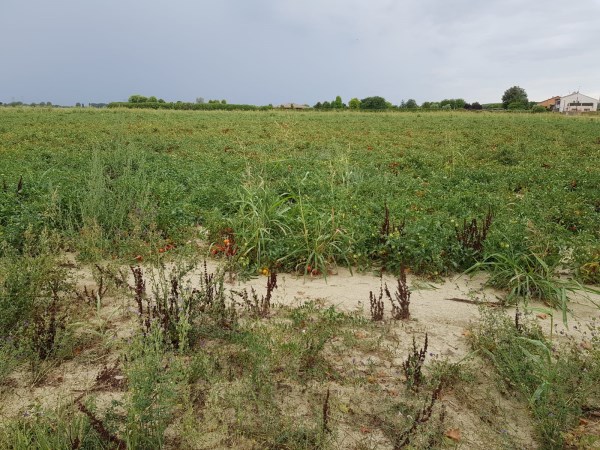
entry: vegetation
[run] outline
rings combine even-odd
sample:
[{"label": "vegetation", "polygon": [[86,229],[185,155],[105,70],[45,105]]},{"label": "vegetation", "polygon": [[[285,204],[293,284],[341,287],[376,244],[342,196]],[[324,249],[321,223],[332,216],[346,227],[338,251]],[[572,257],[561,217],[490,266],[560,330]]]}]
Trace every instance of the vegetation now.
[{"label": "vegetation", "polygon": [[[597,195],[600,184],[598,118],[534,114],[464,114],[451,111],[447,113],[360,113],[352,110],[298,115],[283,111],[214,111],[95,109],[0,109],[0,360],[0,448],[267,448],[278,449],[453,448],[462,444],[455,414],[465,413],[484,435],[481,445],[496,448],[524,447],[515,430],[505,431],[519,405],[528,411],[518,426],[532,425],[540,448],[595,445],[593,433],[584,432],[600,409],[597,386],[600,381],[598,328],[590,322],[587,330],[557,328],[552,318],[556,307],[568,318],[571,295],[586,283],[600,283],[600,206]],[[461,334],[466,352],[448,361],[444,339],[419,318],[419,296],[410,296],[415,289],[454,272],[485,270],[487,283],[507,293],[500,302],[483,301],[482,318]],[[295,307],[277,304],[283,272],[301,277],[332,277],[339,265],[382,274],[379,292],[371,292],[362,310],[349,311],[299,297]],[[5,414],[12,405],[6,399],[62,385],[75,368],[91,375],[84,387],[53,402],[25,403]],[[542,311],[552,319],[550,334],[520,311]],[[209,254],[223,264],[215,274],[196,262]],[[247,289],[233,286],[236,279],[262,276],[260,286]],[[479,387],[497,401],[486,401],[472,394]],[[364,109],[382,102],[373,97],[357,103]],[[193,105],[216,107],[236,106],[218,102]],[[479,299],[446,299],[475,304]],[[160,105],[159,100],[128,104]]]},{"label": "vegetation", "polygon": [[546,449],[581,448],[593,448],[593,444],[598,442],[597,437],[587,437],[583,440],[578,439],[576,435],[568,432],[574,429],[586,411],[596,411],[600,406],[600,398],[597,387],[600,380],[600,354],[596,335],[596,345],[588,344],[585,351],[581,351],[574,339],[561,344],[554,343],[546,338],[536,325],[523,319],[518,312],[514,324],[505,314],[483,311],[483,320],[476,326],[472,339],[474,348],[482,351],[494,365],[503,383],[507,384],[517,395],[522,395],[528,400],[529,406],[536,420],[536,429],[541,447]]},{"label": "vegetation", "polygon": [[[433,276],[466,269],[477,262],[493,263],[510,257],[526,271],[533,256],[551,268],[564,267],[587,283],[597,278],[600,209],[597,197],[600,163],[597,150],[596,119],[566,120],[562,117],[495,115],[363,115],[347,114],[293,117],[274,112],[242,114],[222,111],[198,116],[176,111],[64,110],[1,110],[4,124],[0,170],[3,195],[0,200],[0,239],[5,243],[2,252],[25,252],[27,232],[37,236],[45,227],[59,237],[61,247],[75,249],[87,260],[118,257],[133,262],[137,256],[146,258],[168,245],[179,246],[197,237],[201,226],[216,250],[226,237],[236,245],[228,256],[235,267],[254,273],[266,267],[326,275],[335,265],[382,266],[398,274],[402,264],[417,273]],[[490,209],[495,213],[483,236],[477,236]],[[381,234],[387,203],[387,220],[396,224]]]},{"label": "vegetation", "polygon": [[502,97],[502,104],[504,109],[528,109],[529,103],[526,91],[522,88],[518,86],[513,86],[505,91]]}]

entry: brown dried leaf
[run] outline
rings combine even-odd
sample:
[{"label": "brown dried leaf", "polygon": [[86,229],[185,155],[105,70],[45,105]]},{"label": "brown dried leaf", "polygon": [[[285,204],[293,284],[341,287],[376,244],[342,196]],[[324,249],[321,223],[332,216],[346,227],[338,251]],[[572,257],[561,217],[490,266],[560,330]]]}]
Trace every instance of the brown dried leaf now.
[{"label": "brown dried leaf", "polygon": [[445,434],[445,436],[454,441],[457,442],[461,440],[461,433],[460,429],[456,428],[451,428],[453,429],[448,429]]}]

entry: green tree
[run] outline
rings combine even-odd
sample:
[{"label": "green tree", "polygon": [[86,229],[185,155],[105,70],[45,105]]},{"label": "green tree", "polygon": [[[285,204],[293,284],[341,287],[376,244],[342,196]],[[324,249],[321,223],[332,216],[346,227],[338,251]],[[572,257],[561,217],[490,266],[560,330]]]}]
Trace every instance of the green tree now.
[{"label": "green tree", "polygon": [[352,98],[349,102],[349,108],[352,109],[359,109],[361,104],[361,101],[357,98]]},{"label": "green tree", "polygon": [[387,104],[386,100],[382,97],[378,96],[374,96],[372,97],[368,97],[361,100],[360,107],[361,109],[370,110],[383,110],[387,109]]},{"label": "green tree", "polygon": [[414,109],[418,108],[418,104],[417,103],[414,99],[410,99],[406,101],[405,106],[406,108],[410,109]]},{"label": "green tree", "polygon": [[453,106],[453,100],[451,99],[443,99],[440,103],[440,107],[444,109],[450,109],[445,107],[449,106],[451,109]]},{"label": "green tree", "polygon": [[344,105],[342,101],[341,96],[336,96],[335,100],[333,103],[333,107],[337,109],[341,109],[345,106]]},{"label": "green tree", "polygon": [[129,103],[144,103],[148,101],[148,98],[144,96],[137,94],[133,95],[131,95],[128,100]]},{"label": "green tree", "polygon": [[504,109],[526,109],[528,106],[528,99],[526,91],[522,88],[518,86],[513,86],[505,91],[502,97],[502,104]]},{"label": "green tree", "polygon": [[464,99],[460,98],[456,99],[454,99],[454,109],[464,109],[466,103]]},{"label": "green tree", "polygon": [[156,103],[158,101],[156,97],[154,96],[152,96],[148,98],[148,102],[152,102]]}]

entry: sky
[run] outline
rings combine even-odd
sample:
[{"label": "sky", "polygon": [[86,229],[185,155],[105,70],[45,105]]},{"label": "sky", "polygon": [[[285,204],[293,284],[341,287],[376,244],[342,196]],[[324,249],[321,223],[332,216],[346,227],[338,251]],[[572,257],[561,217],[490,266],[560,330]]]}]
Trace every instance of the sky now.
[{"label": "sky", "polygon": [[153,95],[168,101],[194,101],[197,97],[260,105],[290,102],[311,104],[341,96],[344,101],[378,95],[395,104],[413,97],[419,103],[461,97],[468,102],[498,102],[507,88],[516,85],[525,89],[530,99],[537,101],[577,91],[596,98],[600,97],[600,0],[151,0],[0,0],[0,101],[42,102],[65,105],[126,100],[131,94]]}]

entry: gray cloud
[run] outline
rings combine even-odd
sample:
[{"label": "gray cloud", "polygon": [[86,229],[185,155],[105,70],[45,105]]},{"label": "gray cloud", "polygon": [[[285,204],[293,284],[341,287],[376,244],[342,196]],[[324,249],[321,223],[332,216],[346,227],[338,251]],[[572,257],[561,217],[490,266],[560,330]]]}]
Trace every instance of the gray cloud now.
[{"label": "gray cloud", "polygon": [[489,0],[481,3],[470,0],[369,0],[223,0],[216,2],[185,0],[91,0],[83,2],[79,0],[3,0],[0,33],[0,101],[49,101],[66,104],[126,99],[132,93],[155,95],[171,100],[192,100],[198,96],[261,104],[291,101],[312,103],[340,95],[346,100],[353,96],[382,95],[395,103],[411,97],[421,101],[463,96],[467,101],[496,102],[506,88],[516,84],[525,88],[532,99],[542,99],[579,88],[588,95],[600,96],[600,63],[595,46],[600,40],[600,28],[596,23],[600,10],[600,0],[588,0],[566,3],[561,0]]}]

